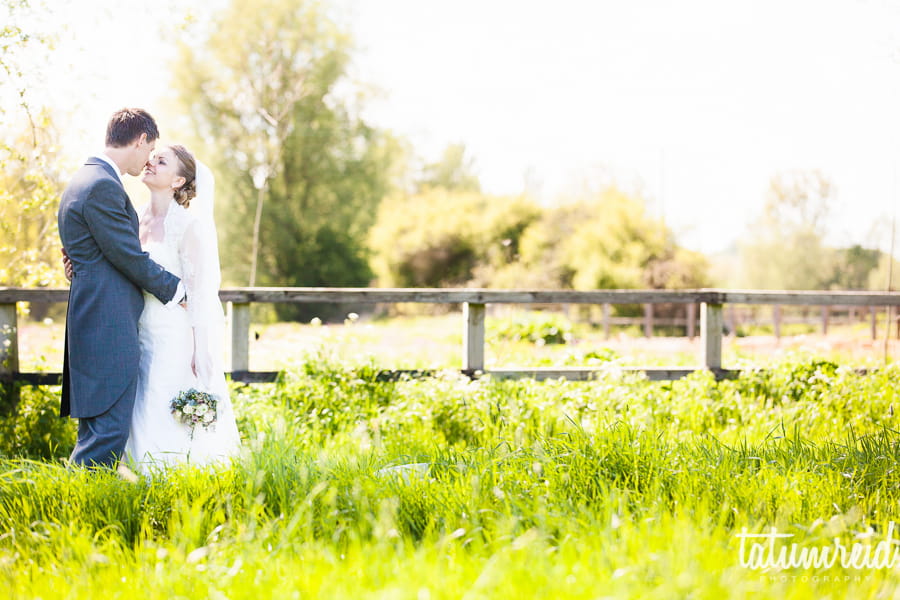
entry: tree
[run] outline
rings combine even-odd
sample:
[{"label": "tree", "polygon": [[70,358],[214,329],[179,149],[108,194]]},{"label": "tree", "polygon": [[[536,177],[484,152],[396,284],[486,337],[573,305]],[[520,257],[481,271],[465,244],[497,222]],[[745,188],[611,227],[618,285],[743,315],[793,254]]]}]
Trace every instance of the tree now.
[{"label": "tree", "polygon": [[419,192],[431,188],[438,187],[448,190],[463,192],[481,192],[480,180],[475,173],[474,160],[466,155],[466,150],[464,144],[452,144],[447,146],[440,161],[428,164],[424,167],[422,176],[418,183]]},{"label": "tree", "polygon": [[835,269],[837,258],[834,250],[825,246],[826,220],[832,198],[832,185],[819,171],[793,171],[776,175],[771,180],[763,213],[751,226],[743,242],[739,245],[744,279],[746,287],[760,289],[825,289]]},{"label": "tree", "polygon": [[28,124],[10,146],[0,149],[0,272],[0,285],[34,287],[60,285],[64,282],[58,241],[56,210],[63,187],[60,174],[55,170],[51,156],[54,146],[54,132],[48,115],[42,111],[34,117],[35,129]]},{"label": "tree", "polygon": [[[27,0],[9,0],[3,4],[6,12],[0,32],[0,69],[5,75],[6,83],[0,89],[0,114],[6,115],[10,110],[20,113],[28,120],[32,136],[31,145],[37,145],[37,134],[36,125],[28,95],[30,83],[29,70],[25,65],[30,57],[33,61],[35,56],[46,53],[50,43],[50,37],[45,34],[27,30],[22,23],[32,15],[33,11]],[[4,140],[2,144],[6,150],[12,150]]]},{"label": "tree", "polygon": [[415,287],[461,286],[470,284],[489,285],[493,282],[485,279],[486,273],[516,260],[521,234],[539,215],[539,208],[525,198],[489,196],[473,192],[463,192],[434,187],[413,195],[396,195],[386,199],[379,209],[377,221],[370,234],[370,245],[373,255],[373,264],[379,283],[386,286]]},{"label": "tree", "polygon": [[835,250],[835,267],[832,277],[826,284],[829,289],[856,290],[868,290],[871,274],[878,268],[882,254],[880,250],[865,248],[859,245],[854,245],[850,247]]},{"label": "tree", "polygon": [[[371,278],[364,241],[377,207],[389,186],[390,163],[397,146],[389,136],[367,125],[358,115],[361,98],[346,75],[351,54],[351,39],[329,15],[325,4],[311,0],[234,0],[213,22],[210,35],[199,46],[182,45],[175,72],[182,105],[193,119],[192,126],[200,135],[217,176],[217,196],[227,211],[218,211],[226,243],[222,245],[227,278],[252,284],[315,286],[367,285]],[[297,308],[282,306],[278,312],[281,317],[304,318],[321,313],[324,306]]]},{"label": "tree", "polygon": [[30,61],[48,58],[53,39],[49,35],[29,30],[24,24],[35,10],[24,0],[16,0],[5,3],[6,18],[0,30],[0,69],[5,75],[7,85],[0,87],[0,114],[4,117],[0,126],[0,285],[31,287],[62,285],[64,280],[59,251],[56,212],[59,196],[63,187],[56,154],[59,147],[59,140],[48,111],[35,105],[28,96],[34,74],[24,65]]},{"label": "tree", "polygon": [[678,247],[671,233],[662,222],[647,215],[642,201],[611,187],[591,198],[544,210],[524,197],[499,197],[435,187],[418,194],[393,197],[383,203],[369,240],[374,254],[373,265],[382,284],[392,286],[470,286],[500,288],[663,288],[667,289],[704,287],[708,285],[706,260],[700,255]]},{"label": "tree", "polygon": [[571,234],[562,238],[560,256],[565,270],[571,273],[571,285],[576,289],[605,289],[652,288],[667,289],[703,286],[707,282],[705,261],[698,255],[678,247],[671,232],[662,221],[649,215],[642,200],[626,194],[614,187],[608,187],[595,197],[580,201],[572,212],[579,220],[570,224]]},{"label": "tree", "polygon": [[877,266],[868,274],[868,289],[875,291],[894,291],[900,288],[900,262],[887,253],[878,253],[880,254]]}]

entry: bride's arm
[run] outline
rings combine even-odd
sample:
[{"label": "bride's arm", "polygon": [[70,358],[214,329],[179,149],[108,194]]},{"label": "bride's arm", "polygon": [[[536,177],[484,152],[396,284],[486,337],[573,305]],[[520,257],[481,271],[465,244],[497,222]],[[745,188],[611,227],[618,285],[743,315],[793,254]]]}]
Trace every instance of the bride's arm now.
[{"label": "bride's arm", "polygon": [[182,242],[181,256],[185,287],[187,294],[187,310],[194,337],[194,351],[192,366],[201,386],[209,390],[215,377],[222,374],[221,358],[219,354],[222,348],[221,341],[224,318],[218,294],[220,279],[217,245],[206,236],[215,235],[214,231],[210,232],[205,230],[201,220],[193,220],[188,227]]}]

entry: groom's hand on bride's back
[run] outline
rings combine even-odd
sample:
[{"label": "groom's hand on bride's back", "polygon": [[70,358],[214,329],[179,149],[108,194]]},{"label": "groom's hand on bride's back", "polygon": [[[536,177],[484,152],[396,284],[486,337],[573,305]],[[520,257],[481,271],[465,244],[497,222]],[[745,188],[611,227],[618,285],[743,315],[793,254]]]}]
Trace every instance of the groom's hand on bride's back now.
[{"label": "groom's hand on bride's back", "polygon": [[65,276],[68,281],[71,282],[74,275],[74,271],[71,260],[66,252],[65,248],[61,248],[61,252],[63,257],[62,261],[64,266]]}]

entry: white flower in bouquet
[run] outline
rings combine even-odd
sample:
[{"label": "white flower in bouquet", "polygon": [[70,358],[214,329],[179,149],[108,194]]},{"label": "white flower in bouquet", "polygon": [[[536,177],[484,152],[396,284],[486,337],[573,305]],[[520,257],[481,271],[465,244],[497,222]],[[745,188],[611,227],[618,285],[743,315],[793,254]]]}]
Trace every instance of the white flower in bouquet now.
[{"label": "white flower in bouquet", "polygon": [[191,430],[191,437],[193,437],[194,428],[198,424],[206,428],[215,423],[217,416],[216,412],[218,400],[215,395],[192,388],[185,391],[179,392],[170,403],[170,409],[176,420],[189,426]]}]

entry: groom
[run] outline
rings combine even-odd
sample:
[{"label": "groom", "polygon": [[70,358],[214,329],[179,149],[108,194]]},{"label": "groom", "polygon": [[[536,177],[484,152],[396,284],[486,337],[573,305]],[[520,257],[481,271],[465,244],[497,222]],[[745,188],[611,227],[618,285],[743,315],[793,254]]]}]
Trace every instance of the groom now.
[{"label": "groom", "polygon": [[143,309],[143,288],[165,303],[181,302],[184,297],[184,288],[178,277],[164,270],[140,248],[138,217],[122,185],[120,174],[140,175],[159,136],[155,120],[145,110],[125,108],[112,115],[107,128],[105,152],[89,159],[75,175],[62,196],[58,214],[59,231],[64,251],[68,255],[73,273],[68,304],[61,410],[61,415],[78,419],[78,437],[70,460],[78,465],[114,467],[123,454],[128,437],[135,398],[139,365],[138,321]]}]

